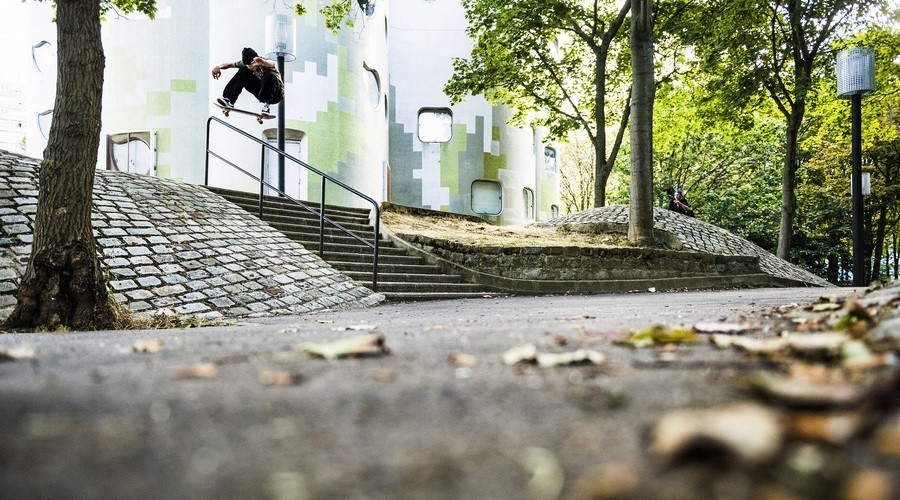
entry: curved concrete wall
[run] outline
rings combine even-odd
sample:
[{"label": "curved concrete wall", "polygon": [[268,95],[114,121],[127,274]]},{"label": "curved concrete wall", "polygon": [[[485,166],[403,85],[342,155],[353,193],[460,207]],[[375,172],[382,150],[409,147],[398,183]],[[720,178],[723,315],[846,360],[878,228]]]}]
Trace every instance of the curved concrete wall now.
[{"label": "curved concrete wall", "polygon": [[[477,95],[454,107],[442,90],[452,72],[452,57],[466,57],[472,45],[465,32],[467,20],[458,0],[378,0],[367,13],[352,1],[353,28],[343,27],[337,36],[326,29],[321,15],[311,5],[307,14],[296,19],[296,60],[285,62],[285,118],[289,153],[377,200],[473,215],[471,187],[475,180],[497,181],[502,184],[503,204],[500,214],[484,217],[500,224],[517,224],[548,218],[548,203],[558,203],[558,187],[542,178],[543,132],[507,125],[510,114],[503,106],[493,106]],[[226,119],[213,103],[235,70],[226,70],[218,81],[209,74],[213,65],[238,60],[242,47],[249,46],[265,54],[265,17],[275,11],[293,16],[280,0],[270,5],[248,0],[157,0],[158,14],[152,22],[139,14],[117,19],[112,14],[102,29],[106,58],[100,168],[106,168],[106,134],[153,131],[156,176],[192,183],[203,183],[206,158],[206,121],[209,116],[217,117],[259,139],[275,138],[276,119],[258,124],[252,116],[232,114]],[[216,122],[210,134],[210,149],[257,176],[264,156],[258,146]],[[452,139],[442,143],[422,143],[417,136],[418,114],[422,108],[449,108],[452,113]],[[209,184],[255,192],[256,182],[214,157],[210,163]],[[287,162],[287,179],[303,199],[318,200],[322,190],[319,176],[294,173],[302,170]],[[55,30],[49,22],[53,11],[35,2],[30,45],[47,38],[55,48]],[[53,107],[46,97],[55,83],[55,69],[33,73],[33,107]],[[367,207],[362,200],[327,186],[328,203]],[[527,188],[536,194],[534,215],[526,218],[522,191]],[[258,110],[261,104],[245,92],[237,107]],[[44,147],[39,136],[29,143],[29,154],[39,156]]]}]

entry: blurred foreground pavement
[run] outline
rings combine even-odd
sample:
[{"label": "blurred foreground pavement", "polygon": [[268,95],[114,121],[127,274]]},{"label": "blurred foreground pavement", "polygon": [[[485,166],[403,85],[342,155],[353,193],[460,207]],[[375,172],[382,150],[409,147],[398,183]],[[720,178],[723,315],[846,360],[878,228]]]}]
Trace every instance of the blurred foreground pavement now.
[{"label": "blurred foreground pavement", "polygon": [[[889,289],[868,303],[845,299],[853,289],[797,288],[557,297],[519,297],[397,304],[368,309],[241,321],[240,325],[164,330],[0,335],[0,496],[7,498],[746,498],[897,498],[900,457],[896,352],[899,320],[900,288]],[[351,345],[325,345],[348,337],[358,339]],[[570,360],[546,355],[568,352]]]}]

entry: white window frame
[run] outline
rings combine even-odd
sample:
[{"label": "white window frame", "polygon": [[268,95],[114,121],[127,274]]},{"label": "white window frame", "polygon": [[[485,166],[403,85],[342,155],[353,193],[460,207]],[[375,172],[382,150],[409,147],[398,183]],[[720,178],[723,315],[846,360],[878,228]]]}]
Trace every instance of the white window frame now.
[{"label": "white window frame", "polygon": [[535,193],[531,188],[525,187],[522,192],[523,192],[523,206],[525,219],[530,220],[535,220]]},{"label": "white window frame", "polygon": [[[554,148],[548,146],[544,148],[544,171],[551,175],[556,175],[558,172],[558,157],[557,150]],[[552,154],[548,154],[548,152],[552,152]]]},{"label": "white window frame", "polygon": [[[449,142],[452,138],[452,111],[448,108],[421,108],[418,113],[417,126],[417,136],[420,141],[424,143],[444,143]],[[445,126],[447,130],[440,130],[444,128]]]},{"label": "white window frame", "polygon": [[[479,179],[472,182],[471,187],[471,207],[473,212],[482,215],[488,215],[495,216],[502,213],[503,203],[503,191],[502,184],[498,181],[483,179]],[[488,210],[489,207],[493,207],[493,201],[487,202],[493,194],[486,191],[487,185],[496,186],[497,208],[496,212]],[[477,191],[479,195],[476,201],[476,195]],[[483,196],[480,195],[481,191],[485,193]]]}]

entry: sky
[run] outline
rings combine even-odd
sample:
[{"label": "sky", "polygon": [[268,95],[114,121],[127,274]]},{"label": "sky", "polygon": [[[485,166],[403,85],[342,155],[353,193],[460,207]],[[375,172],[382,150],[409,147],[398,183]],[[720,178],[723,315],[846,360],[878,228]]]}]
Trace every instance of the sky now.
[{"label": "sky", "polygon": [[0,7],[0,45],[15,63],[0,65],[0,82],[24,84],[28,58],[27,43],[23,42],[26,38],[26,5],[16,0],[0,0],[4,3]]}]

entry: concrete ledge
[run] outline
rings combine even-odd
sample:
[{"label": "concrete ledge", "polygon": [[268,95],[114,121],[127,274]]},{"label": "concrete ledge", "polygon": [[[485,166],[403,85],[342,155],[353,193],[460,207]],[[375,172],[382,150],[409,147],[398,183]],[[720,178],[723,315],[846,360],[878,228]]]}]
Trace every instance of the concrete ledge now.
[{"label": "concrete ledge", "polygon": [[570,280],[549,280],[517,279],[479,271],[445,259],[427,251],[408,241],[387,227],[382,227],[382,233],[401,247],[435,265],[442,267],[445,271],[461,275],[468,282],[482,284],[498,291],[522,294],[571,294],[616,293],[639,291],[646,291],[651,288],[661,291],[667,290],[781,286],[811,286],[807,283],[776,277],[761,272],[720,276],[688,276],[661,278],[592,280],[588,279]]}]

